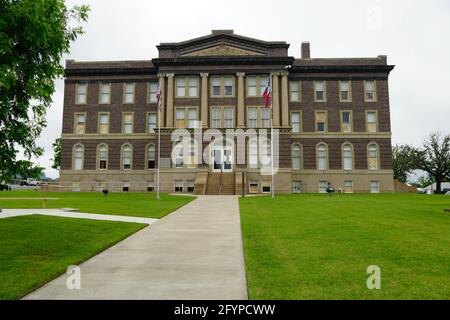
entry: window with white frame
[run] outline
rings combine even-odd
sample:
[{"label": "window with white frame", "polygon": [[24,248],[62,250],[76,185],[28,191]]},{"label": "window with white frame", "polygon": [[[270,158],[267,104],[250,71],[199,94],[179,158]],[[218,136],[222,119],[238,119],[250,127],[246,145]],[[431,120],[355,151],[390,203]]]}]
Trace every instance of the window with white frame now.
[{"label": "window with white frame", "polygon": [[327,115],[326,111],[317,111],[316,114],[316,132],[326,132],[327,130]]},{"label": "window with white frame", "polygon": [[187,180],[186,183],[187,192],[189,193],[193,193],[194,191],[194,185],[195,181],[193,180]]},{"label": "window with white frame", "polygon": [[85,113],[76,113],[75,116],[75,134],[83,134],[85,133],[86,123],[86,117]]},{"label": "window with white frame", "polygon": [[368,160],[369,170],[377,170],[379,169],[378,158],[378,147],[376,144],[372,143],[373,144],[369,144],[368,149]]},{"label": "window with white frame", "polygon": [[132,167],[132,148],[131,146],[127,144],[122,147],[122,169],[125,170],[130,170]]},{"label": "window with white frame", "polygon": [[326,85],[325,81],[316,81],[314,82],[315,94],[315,101],[317,102],[321,102],[326,101]]},{"label": "window with white frame", "polygon": [[87,102],[87,83],[77,83],[76,86],[76,104],[86,104]]},{"label": "window with white frame", "polygon": [[292,169],[295,170],[300,170],[301,168],[301,149],[300,145],[296,144],[295,143],[292,147]]},{"label": "window with white frame", "polygon": [[258,126],[258,108],[256,107],[250,107],[246,110],[248,110],[247,119],[248,124],[248,128],[257,128]]},{"label": "window with white frame", "polygon": [[297,194],[302,192],[301,183],[301,181],[293,181],[292,187],[294,195],[295,194]]},{"label": "window with white frame", "polygon": [[74,147],[73,160],[73,170],[83,170],[84,158],[84,149],[82,145],[77,145]]},{"label": "window with white frame", "polygon": [[353,181],[351,180],[345,180],[344,183],[344,188],[343,192],[346,193],[353,193]]},{"label": "window with white frame", "polygon": [[261,127],[264,128],[270,128],[270,113],[271,109],[270,108],[262,107],[260,108],[261,120]]},{"label": "window with white frame", "polygon": [[323,180],[320,180],[318,184],[319,193],[326,193],[327,191],[327,181]]},{"label": "window with white frame", "polygon": [[148,102],[151,103],[156,103],[157,101],[157,94],[158,82],[154,81],[153,81],[148,84]]},{"label": "window with white frame", "polygon": [[99,113],[99,130],[98,130],[100,134],[108,134],[109,132],[109,113]]},{"label": "window with white frame", "polygon": [[346,170],[352,170],[353,168],[353,149],[351,145],[349,144],[344,144],[343,149],[343,169]]},{"label": "window with white frame", "polygon": [[370,184],[370,192],[373,193],[379,193],[379,182],[377,181],[371,181]]},{"label": "window with white frame", "polygon": [[148,129],[148,133],[154,133],[157,126],[157,113],[155,112],[149,112],[147,115],[148,126],[147,131]]},{"label": "window with white frame", "polygon": [[352,113],[349,111],[342,111],[341,114],[341,118],[342,132],[348,133],[352,132]]},{"label": "window with white frame", "polygon": [[234,126],[234,109],[231,107],[212,107],[211,112],[211,124],[212,128],[233,128]]},{"label": "window with white frame", "polygon": [[125,83],[124,86],[124,95],[123,99],[125,104],[130,104],[134,103],[135,95],[135,83]]},{"label": "window with white frame", "polygon": [[269,82],[269,76],[267,75],[261,75],[255,76],[248,76],[246,77],[247,85],[247,96],[250,97],[259,97],[263,94],[265,89]]},{"label": "window with white frame", "polygon": [[174,183],[174,191],[177,192],[183,192],[183,181],[181,180],[175,180]]},{"label": "window with white frame", "polygon": [[195,106],[195,108],[191,107],[178,107],[176,108],[175,117],[176,127],[179,128],[197,128],[198,122],[198,110]]},{"label": "window with white frame", "polygon": [[262,193],[270,193],[271,191],[271,181],[262,181],[261,184]]},{"label": "window with white frame", "polygon": [[327,146],[324,144],[322,143],[317,146],[317,169],[320,170],[326,170],[327,168],[328,157],[327,150]]},{"label": "window with white frame", "polygon": [[111,84],[109,83],[100,83],[100,96],[99,103],[102,104],[110,104],[111,102]]},{"label": "window with white frame", "polygon": [[301,82],[299,81],[291,81],[289,82],[290,90],[290,101],[294,102],[298,102],[301,101]]},{"label": "window with white frame", "polygon": [[377,132],[377,113],[374,111],[368,111],[367,114],[367,131],[371,133],[376,132]]},{"label": "window with white frame", "polygon": [[249,159],[248,163],[250,168],[258,168],[258,145],[257,138],[251,138],[249,142],[249,152],[248,150],[249,155]]},{"label": "window with white frame", "polygon": [[373,80],[367,80],[364,82],[365,90],[365,101],[367,102],[371,102],[376,101],[376,82]]},{"label": "window with white frame", "polygon": [[155,167],[155,146],[152,144],[151,144],[147,146],[147,169],[154,169]]},{"label": "window with white frame", "polygon": [[147,191],[149,192],[153,192],[154,190],[154,182],[153,180],[149,180],[148,182],[147,180]]},{"label": "window with white frame", "polygon": [[301,113],[296,111],[291,113],[291,120],[292,132],[295,133],[300,133],[301,131]]},{"label": "window with white frame", "polygon": [[133,132],[133,113],[123,113],[123,122],[122,124],[123,128],[123,133],[126,134],[132,134]]},{"label": "window with white frame", "polygon": [[351,90],[350,85],[351,87],[351,83],[349,80],[345,80],[343,81],[339,81],[340,91],[340,101],[343,102],[347,102],[351,101]]},{"label": "window with white frame", "polygon": [[224,128],[233,128],[234,126],[234,109],[229,107],[225,107],[223,110],[224,116]]},{"label": "window with white frame", "polygon": [[175,81],[176,83],[176,97],[198,97],[199,78],[194,76],[177,76]]},{"label": "window with white frame", "polygon": [[234,77],[232,76],[212,76],[211,79],[211,96],[214,97],[229,97],[234,95]]},{"label": "window with white frame", "polygon": [[123,181],[122,184],[122,191],[125,192],[129,192],[130,190],[130,185],[131,187],[130,181]]},{"label": "window with white frame", "polygon": [[259,193],[259,184],[257,180],[249,180],[249,193]]},{"label": "window with white frame", "polygon": [[108,161],[108,148],[106,144],[100,144],[98,148],[98,169],[101,170],[106,170],[108,165],[107,163]]},{"label": "window with white frame", "polygon": [[222,111],[220,107],[213,107],[212,110],[211,114],[212,120],[211,125],[212,123],[212,128],[221,128],[222,126]]},{"label": "window with white frame", "polygon": [[262,96],[266,88],[269,84],[269,76],[260,76],[258,77],[259,83],[259,96]]}]

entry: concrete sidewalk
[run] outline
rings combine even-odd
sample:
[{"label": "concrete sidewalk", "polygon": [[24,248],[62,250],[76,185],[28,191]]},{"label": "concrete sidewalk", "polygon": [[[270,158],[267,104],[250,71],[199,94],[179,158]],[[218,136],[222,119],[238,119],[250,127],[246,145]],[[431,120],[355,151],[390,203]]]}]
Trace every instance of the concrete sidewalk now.
[{"label": "concrete sidewalk", "polygon": [[197,199],[98,255],[81,264],[81,290],[67,290],[66,285],[67,275],[63,275],[25,297],[25,299],[247,299],[247,292],[239,213],[238,200],[237,196],[199,196]]},{"label": "concrete sidewalk", "polygon": [[85,213],[69,211],[65,211],[60,209],[3,209],[3,211],[0,215],[0,219],[5,218],[17,216],[21,216],[35,214],[54,216],[62,217],[77,218],[97,220],[117,221],[126,222],[133,222],[138,223],[151,224],[159,220],[157,219],[126,216],[99,214]]}]

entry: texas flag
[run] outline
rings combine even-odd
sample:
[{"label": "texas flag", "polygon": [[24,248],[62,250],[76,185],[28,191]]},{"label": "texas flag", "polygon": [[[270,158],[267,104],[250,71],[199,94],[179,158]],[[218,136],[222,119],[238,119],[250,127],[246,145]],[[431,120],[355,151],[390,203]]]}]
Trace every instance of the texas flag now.
[{"label": "texas flag", "polygon": [[262,96],[264,99],[265,103],[265,107],[268,108],[269,108],[270,104],[270,97],[271,93],[270,80],[269,80],[263,93]]}]

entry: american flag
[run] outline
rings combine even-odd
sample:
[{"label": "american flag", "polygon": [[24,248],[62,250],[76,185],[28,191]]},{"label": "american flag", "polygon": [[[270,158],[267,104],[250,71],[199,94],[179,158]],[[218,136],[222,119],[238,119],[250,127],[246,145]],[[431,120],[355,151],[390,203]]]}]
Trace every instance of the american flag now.
[{"label": "american flag", "polygon": [[163,99],[162,99],[160,86],[158,85],[156,93],[156,95],[158,103],[159,111],[162,111],[163,103]]}]

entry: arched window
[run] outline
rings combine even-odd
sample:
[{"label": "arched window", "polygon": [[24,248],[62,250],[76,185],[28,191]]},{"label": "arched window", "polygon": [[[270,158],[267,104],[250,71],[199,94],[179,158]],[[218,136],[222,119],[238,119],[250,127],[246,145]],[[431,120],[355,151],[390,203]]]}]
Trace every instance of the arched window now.
[{"label": "arched window", "polygon": [[101,170],[106,170],[108,165],[108,146],[105,144],[100,144],[98,147],[98,169]]},{"label": "arched window", "polygon": [[351,144],[347,143],[345,144],[344,144],[342,149],[343,155],[343,170],[352,170],[353,168],[353,149]]},{"label": "arched window", "polygon": [[129,145],[127,144],[122,147],[122,169],[125,170],[130,170],[132,167],[132,147]]},{"label": "arched window", "polygon": [[368,147],[368,166],[369,170],[377,170],[379,169],[378,152],[378,148],[377,144],[373,143],[370,143]]},{"label": "arched window", "polygon": [[327,152],[327,148],[326,144],[322,143],[320,143],[317,147],[317,169],[320,170],[326,170],[327,168],[328,156]]},{"label": "arched window", "polygon": [[292,169],[295,170],[300,170],[301,168],[301,149],[300,145],[296,144],[295,143],[292,147],[291,153],[292,163]]},{"label": "arched window", "polygon": [[147,169],[154,169],[155,167],[155,146],[152,144],[151,144],[147,146]]},{"label": "arched window", "polygon": [[73,170],[83,170],[84,160],[84,146],[79,144],[75,146],[73,150]]},{"label": "arched window", "polygon": [[256,137],[249,140],[249,147],[248,164],[250,168],[258,168],[258,145]]}]

